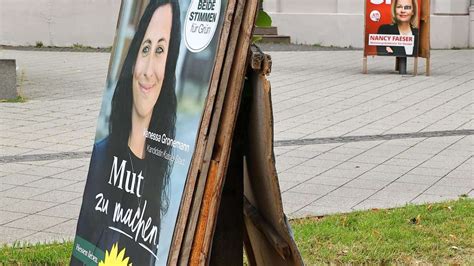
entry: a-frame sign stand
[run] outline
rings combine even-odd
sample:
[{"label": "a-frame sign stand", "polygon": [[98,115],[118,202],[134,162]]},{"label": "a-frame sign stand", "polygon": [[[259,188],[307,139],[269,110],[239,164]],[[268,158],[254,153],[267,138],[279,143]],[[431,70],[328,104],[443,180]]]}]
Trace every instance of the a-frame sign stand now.
[{"label": "a-frame sign stand", "polygon": [[[266,77],[271,71],[271,58],[260,51],[258,47],[252,46],[248,57],[242,82],[231,83],[224,101],[218,130],[211,158],[228,158],[224,172],[219,177],[220,161],[211,160],[203,195],[202,203],[199,210],[194,209],[193,213],[198,211],[195,230],[188,223],[184,239],[189,238],[190,245],[185,241],[177,258],[171,265],[243,265],[243,248],[245,248],[248,265],[304,265],[293,237],[287,219],[284,214],[273,151],[273,121],[270,84]],[[229,125],[230,121],[225,118],[235,117],[234,126]],[[225,152],[221,152],[226,141],[230,148]],[[237,100],[237,106],[231,106]],[[241,89],[241,94],[235,91]]]},{"label": "a-frame sign stand", "polygon": [[211,265],[242,265],[243,251],[244,245],[249,265],[302,265],[302,260],[292,237],[284,215],[273,156],[273,132],[270,88],[270,84],[266,78],[271,70],[271,60],[270,56],[263,54],[256,46],[252,46],[248,65],[246,78],[232,143],[229,163],[222,192],[210,254],[210,258],[207,263]]},{"label": "a-frame sign stand", "polygon": [[204,119],[209,126],[205,131],[204,149],[192,182],[196,185],[185,187],[185,194],[191,196],[182,201],[182,206],[169,261],[170,265],[243,265],[243,243],[245,248],[250,265],[303,265],[302,260],[293,238],[283,210],[273,154],[273,122],[271,105],[270,84],[266,78],[271,68],[271,59],[256,48],[250,46],[259,1],[229,0],[229,7],[236,8],[225,18],[232,20],[232,27],[228,28],[229,37],[218,82],[218,88],[213,95],[214,103],[207,108],[211,112]]}]

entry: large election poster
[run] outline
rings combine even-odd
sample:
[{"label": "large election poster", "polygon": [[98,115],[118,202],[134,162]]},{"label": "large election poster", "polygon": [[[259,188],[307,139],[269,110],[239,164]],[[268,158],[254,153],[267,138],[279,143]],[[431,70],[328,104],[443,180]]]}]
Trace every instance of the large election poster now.
[{"label": "large election poster", "polygon": [[419,34],[420,16],[421,0],[366,0],[365,21],[365,43],[364,56],[371,55],[392,56],[405,57],[418,56],[420,35]]},{"label": "large election poster", "polygon": [[100,114],[76,234],[71,261],[71,265],[166,265],[188,171],[192,158],[209,87],[224,16],[227,0],[128,0],[122,2],[115,40]]}]

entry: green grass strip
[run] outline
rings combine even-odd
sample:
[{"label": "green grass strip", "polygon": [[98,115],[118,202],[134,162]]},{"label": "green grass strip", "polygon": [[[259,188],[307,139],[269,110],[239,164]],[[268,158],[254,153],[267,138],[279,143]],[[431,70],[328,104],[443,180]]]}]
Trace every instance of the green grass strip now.
[{"label": "green grass strip", "polygon": [[8,99],[0,99],[0,103],[23,103],[27,101],[27,99],[21,96],[17,96],[16,98]]},{"label": "green grass strip", "polygon": [[26,245],[22,245],[16,244],[12,246],[5,246],[0,249],[0,265],[69,265],[73,242],[66,242],[64,243]]},{"label": "green grass strip", "polygon": [[292,221],[295,239],[305,261],[309,265],[328,263],[375,263],[379,264],[390,263],[410,264],[415,263],[446,264],[474,264],[474,199],[460,198],[459,200],[436,204],[420,205],[410,205],[400,208],[385,210],[375,210],[356,212],[348,214],[334,215],[321,218],[307,218]]}]

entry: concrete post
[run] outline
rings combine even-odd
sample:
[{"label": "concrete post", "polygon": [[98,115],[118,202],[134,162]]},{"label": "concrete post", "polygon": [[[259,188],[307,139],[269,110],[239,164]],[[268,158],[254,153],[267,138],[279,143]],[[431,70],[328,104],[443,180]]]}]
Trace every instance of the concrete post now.
[{"label": "concrete post", "polygon": [[16,85],[16,61],[13,59],[0,59],[0,99],[15,99],[18,95]]},{"label": "concrete post", "polygon": [[448,49],[456,47],[457,48],[465,48],[469,47],[470,24],[469,13],[470,0],[432,0],[432,8],[433,14],[431,18],[431,42],[433,48],[441,48]]},{"label": "concrete post", "polygon": [[470,5],[470,0],[434,0],[432,1],[433,9],[433,13],[436,15],[467,15],[468,13],[468,9]]},{"label": "concrete post", "polygon": [[474,3],[473,3],[474,1],[471,1],[471,4],[469,10],[469,16],[470,20],[469,25],[469,46],[470,48],[474,48]]}]

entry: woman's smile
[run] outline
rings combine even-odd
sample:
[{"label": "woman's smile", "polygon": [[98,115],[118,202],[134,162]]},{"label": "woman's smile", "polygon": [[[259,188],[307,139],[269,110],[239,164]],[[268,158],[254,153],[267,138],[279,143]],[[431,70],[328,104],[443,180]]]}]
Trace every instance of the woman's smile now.
[{"label": "woman's smile", "polygon": [[151,84],[141,83],[139,82],[140,89],[143,93],[147,94],[153,89],[154,85],[155,84]]}]

